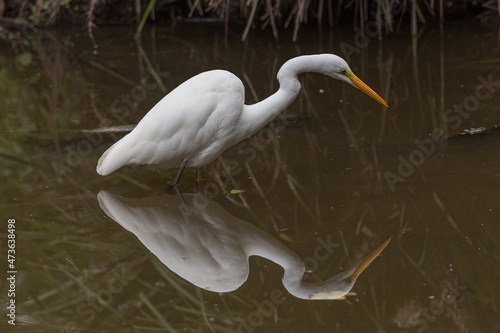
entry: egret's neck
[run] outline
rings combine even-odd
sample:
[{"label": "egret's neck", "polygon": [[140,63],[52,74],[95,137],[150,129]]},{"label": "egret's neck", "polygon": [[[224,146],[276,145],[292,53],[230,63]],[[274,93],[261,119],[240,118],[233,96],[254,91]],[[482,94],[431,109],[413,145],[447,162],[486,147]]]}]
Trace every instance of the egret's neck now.
[{"label": "egret's neck", "polygon": [[284,271],[282,282],[286,290],[292,295],[298,298],[305,299],[333,299],[341,297],[351,290],[354,282],[350,283],[343,282],[345,278],[353,274],[354,268],[333,277],[325,281],[312,283],[304,282],[303,280],[306,269],[304,263],[295,253],[267,234],[260,233],[256,239],[252,234],[247,234],[246,247],[247,256],[257,256],[265,258],[274,262],[282,267]]},{"label": "egret's neck", "polygon": [[315,72],[324,73],[324,67],[325,59],[324,55],[310,55],[306,56],[301,56],[291,59],[284,64],[280,69],[277,76],[280,86],[278,91],[264,100],[255,104],[249,105],[244,105],[242,113],[238,123],[238,130],[236,132],[241,134],[240,140],[248,138],[274,119],[278,115],[293,102],[300,92],[301,85],[297,78],[300,73],[307,72]]}]

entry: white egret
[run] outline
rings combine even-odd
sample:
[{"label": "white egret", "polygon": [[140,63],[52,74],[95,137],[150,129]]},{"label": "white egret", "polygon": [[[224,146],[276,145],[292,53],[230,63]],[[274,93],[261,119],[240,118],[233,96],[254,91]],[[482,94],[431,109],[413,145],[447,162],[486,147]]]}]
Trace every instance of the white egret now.
[{"label": "white egret", "polygon": [[311,283],[303,281],[303,277],[306,272],[306,265],[295,253],[273,237],[255,226],[231,215],[215,201],[209,199],[201,194],[184,194],[182,199],[175,195],[165,195],[155,198],[136,199],[122,198],[102,190],[98,195],[99,204],[106,214],[137,237],[159,260],[171,270],[189,282],[203,289],[215,292],[228,292],[236,290],[247,280],[250,271],[249,256],[257,256],[265,258],[281,266],[284,271],[282,282],[289,293],[300,299],[317,300],[341,299],[349,295],[358,277],[388,245],[390,239],[382,244],[358,264],[324,281]]},{"label": "white egret", "polygon": [[172,184],[176,186],[185,167],[201,167],[216,159],[219,155],[231,146],[251,136],[267,124],[292,103],[299,93],[302,86],[296,77],[305,71],[321,73],[348,83],[356,87],[387,107],[387,103],[353,73],[345,60],[333,54],[318,54],[292,58],[281,67],[277,75],[280,86],[278,91],[263,101],[250,105],[244,104],[244,86],[238,77],[226,70],[214,70],[201,73],[184,82],[168,94],[149,111],[138,124],[133,131],[111,146],[99,159],[97,169],[98,174],[105,176],[126,165],[149,164],[168,169],[181,166]]}]

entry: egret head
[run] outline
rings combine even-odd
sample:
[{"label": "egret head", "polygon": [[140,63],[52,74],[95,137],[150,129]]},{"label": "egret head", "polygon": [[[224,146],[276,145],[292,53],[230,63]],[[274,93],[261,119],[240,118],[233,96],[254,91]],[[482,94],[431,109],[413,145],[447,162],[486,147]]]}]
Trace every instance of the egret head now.
[{"label": "egret head", "polygon": [[347,83],[352,84],[351,80],[347,77],[346,73],[353,73],[349,66],[347,62],[342,58],[336,55],[330,54],[326,54],[324,59],[326,67],[324,73],[333,78],[343,81]]},{"label": "egret head", "polygon": [[383,99],[369,87],[354,74],[345,60],[337,56],[333,55],[334,57],[330,63],[328,70],[328,75],[332,77],[348,83],[359,89],[383,105],[387,107],[388,106],[384,99]]},{"label": "egret head", "polygon": [[321,299],[325,300],[332,299],[342,299],[353,294],[351,290],[360,274],[362,273],[385,248],[389,243],[391,239],[388,239],[358,264],[346,271],[342,272],[322,283],[315,283],[321,286],[318,291],[309,294],[309,299]]}]

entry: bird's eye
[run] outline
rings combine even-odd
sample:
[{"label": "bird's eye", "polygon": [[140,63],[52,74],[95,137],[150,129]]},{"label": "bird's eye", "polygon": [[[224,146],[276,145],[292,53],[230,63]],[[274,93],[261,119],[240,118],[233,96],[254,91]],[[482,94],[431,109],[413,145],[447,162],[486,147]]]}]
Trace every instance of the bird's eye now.
[{"label": "bird's eye", "polygon": [[347,70],[345,69],[341,69],[340,74],[343,75],[347,75]]}]

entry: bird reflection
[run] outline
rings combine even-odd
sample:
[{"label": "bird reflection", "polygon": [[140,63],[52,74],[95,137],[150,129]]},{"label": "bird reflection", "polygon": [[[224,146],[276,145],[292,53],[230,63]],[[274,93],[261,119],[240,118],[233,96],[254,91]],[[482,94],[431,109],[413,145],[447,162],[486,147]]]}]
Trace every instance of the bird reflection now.
[{"label": "bird reflection", "polygon": [[357,265],[323,282],[309,283],[302,280],[306,270],[303,261],[292,251],[270,235],[253,225],[231,215],[217,203],[200,194],[166,195],[154,198],[138,199],[122,198],[102,190],[98,195],[99,204],[106,214],[136,236],[157,258],[171,270],[189,282],[203,289],[216,292],[228,292],[236,290],[247,280],[249,273],[249,256],[258,256],[269,259],[284,268],[283,284],[290,294],[301,299],[340,299],[349,293],[359,275],[382,251],[389,244],[390,238]]}]

